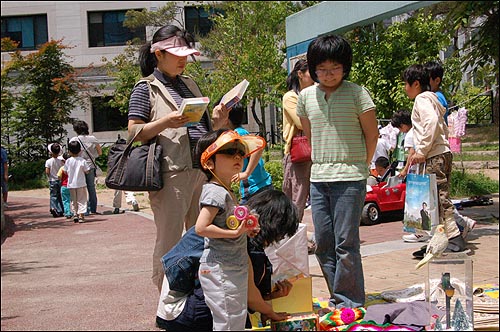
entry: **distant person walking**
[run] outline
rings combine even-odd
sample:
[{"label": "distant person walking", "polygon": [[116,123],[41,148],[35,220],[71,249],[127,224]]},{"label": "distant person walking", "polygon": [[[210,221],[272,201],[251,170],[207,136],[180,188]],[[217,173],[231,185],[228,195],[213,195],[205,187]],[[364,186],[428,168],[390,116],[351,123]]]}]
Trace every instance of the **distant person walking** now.
[{"label": "distant person walking", "polygon": [[7,198],[8,200],[8,179],[9,175],[8,168],[9,168],[8,163],[8,156],[6,151],[2,145],[1,150],[1,184],[2,196],[3,202],[5,207],[8,207]]},{"label": "distant person walking", "polygon": [[63,160],[63,166],[61,166],[59,170],[57,175],[61,182],[61,196],[64,209],[64,214],[67,219],[71,219],[72,215],[71,208],[71,200],[70,191],[67,186],[68,182],[68,175],[66,171],[64,171],[64,167],[65,161],[69,159],[71,157],[69,153],[65,152],[62,156]]},{"label": "distant person walking", "polygon": [[61,194],[61,183],[57,175],[59,170],[64,164],[61,157],[59,156],[61,152],[61,147],[59,143],[51,143],[48,147],[51,157],[45,161],[45,172],[47,176],[49,184],[50,204],[50,212],[54,218],[64,216],[64,209]]},{"label": "distant person walking", "polygon": [[77,135],[69,140],[71,141],[78,141],[81,146],[81,155],[86,161],[90,169],[90,170],[85,176],[89,202],[88,203],[88,213],[97,214],[97,206],[98,200],[96,190],[96,169],[97,165],[95,159],[102,154],[102,149],[100,144],[96,137],[89,134],[89,128],[87,122],[80,120],[76,120],[73,124],[73,128]]},{"label": "distant person walking", "polygon": [[72,212],[75,224],[77,222],[81,223],[85,222],[84,215],[87,211],[87,193],[85,175],[91,171],[89,166],[85,159],[81,157],[81,144],[77,141],[70,141],[67,147],[72,158],[70,158],[65,162],[63,170],[68,173],[68,182],[67,186],[70,191],[71,205]]}]

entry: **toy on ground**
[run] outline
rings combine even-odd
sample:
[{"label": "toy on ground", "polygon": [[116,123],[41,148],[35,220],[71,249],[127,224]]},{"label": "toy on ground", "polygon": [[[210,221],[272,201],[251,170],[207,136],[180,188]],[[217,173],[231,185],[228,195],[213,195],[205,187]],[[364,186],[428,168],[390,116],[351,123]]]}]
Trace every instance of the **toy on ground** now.
[{"label": "toy on ground", "polygon": [[352,323],[363,318],[366,313],[366,309],[363,307],[359,307],[357,308],[344,308],[334,309],[334,307],[332,311],[320,316],[319,322],[320,330],[328,331],[340,326],[347,325]]}]

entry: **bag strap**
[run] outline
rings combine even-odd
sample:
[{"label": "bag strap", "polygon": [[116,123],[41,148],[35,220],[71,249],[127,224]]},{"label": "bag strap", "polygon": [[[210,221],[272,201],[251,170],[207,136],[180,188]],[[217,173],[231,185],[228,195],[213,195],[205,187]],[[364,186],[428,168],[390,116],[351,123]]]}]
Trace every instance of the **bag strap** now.
[{"label": "bag strap", "polygon": [[294,136],[304,136],[303,131],[303,130],[297,128],[297,131]]},{"label": "bag strap", "polygon": [[77,135],[77,138],[80,143],[83,147],[86,153],[89,157],[91,160],[93,164],[95,169],[97,170],[97,166],[93,158],[86,148],[85,146],[79,138]]},{"label": "bag strap", "polygon": [[420,163],[416,164],[416,170],[415,174],[420,174],[420,165],[423,164],[422,171],[421,175],[425,175],[426,173],[425,174],[426,168],[426,162],[422,163]]}]

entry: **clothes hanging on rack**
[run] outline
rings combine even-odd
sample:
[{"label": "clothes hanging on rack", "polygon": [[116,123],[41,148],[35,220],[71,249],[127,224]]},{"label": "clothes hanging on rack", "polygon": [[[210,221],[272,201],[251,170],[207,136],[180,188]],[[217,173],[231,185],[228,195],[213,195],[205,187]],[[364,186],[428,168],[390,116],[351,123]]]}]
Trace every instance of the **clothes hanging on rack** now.
[{"label": "clothes hanging on rack", "polygon": [[453,111],[448,117],[448,128],[449,134],[448,141],[449,139],[450,148],[453,153],[461,153],[461,139],[465,134],[466,130],[467,116],[467,110],[462,107],[457,111]]}]

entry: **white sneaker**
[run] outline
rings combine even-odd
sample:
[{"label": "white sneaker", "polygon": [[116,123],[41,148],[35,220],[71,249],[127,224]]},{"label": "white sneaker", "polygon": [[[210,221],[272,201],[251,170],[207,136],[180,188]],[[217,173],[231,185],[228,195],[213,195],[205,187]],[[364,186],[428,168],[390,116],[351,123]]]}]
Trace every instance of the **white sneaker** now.
[{"label": "white sneaker", "polygon": [[135,202],[132,202],[133,210],[134,211],[139,211],[139,206],[137,201],[133,201]]},{"label": "white sneaker", "polygon": [[465,240],[470,232],[475,227],[476,221],[466,216],[463,216],[463,218],[466,222],[464,228],[462,232],[462,238]]},{"label": "white sneaker", "polygon": [[416,243],[417,242],[427,242],[430,240],[431,236],[418,234],[412,233],[414,234],[403,235],[402,239],[403,237],[404,242]]}]

